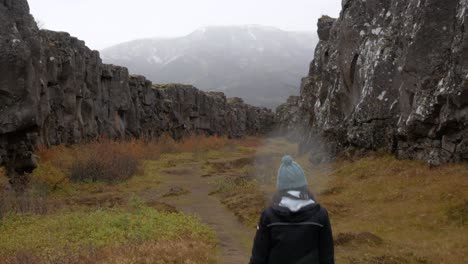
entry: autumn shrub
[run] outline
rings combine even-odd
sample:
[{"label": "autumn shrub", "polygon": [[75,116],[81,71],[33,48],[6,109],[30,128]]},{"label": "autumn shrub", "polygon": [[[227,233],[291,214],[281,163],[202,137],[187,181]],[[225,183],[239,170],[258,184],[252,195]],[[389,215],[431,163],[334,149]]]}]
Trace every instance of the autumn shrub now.
[{"label": "autumn shrub", "polygon": [[59,208],[58,204],[55,204],[45,196],[34,192],[31,189],[21,193],[16,192],[13,190],[4,190],[0,192],[0,219],[1,219],[11,214],[22,215],[42,214],[46,214],[54,210]]},{"label": "autumn shrub", "polygon": [[44,163],[40,163],[36,169],[35,169],[31,175],[31,182],[33,189],[42,193],[49,193],[56,190],[65,188],[69,181],[68,177],[65,172],[55,166],[49,161]]},{"label": "autumn shrub", "polygon": [[35,154],[40,158],[40,164],[48,163],[52,166],[64,172],[66,172],[71,166],[75,160],[75,152],[81,151],[79,145],[74,146],[70,146],[60,145],[51,147],[47,147],[43,145],[38,145],[37,149]]},{"label": "autumn shrub", "polygon": [[178,141],[174,140],[169,134],[164,134],[158,139],[144,144],[144,148],[145,158],[150,159],[158,159],[162,154],[179,153],[185,152],[186,153],[196,153],[205,152],[211,150],[218,150],[227,146],[235,144],[235,140],[228,139],[227,137],[217,136],[196,135],[192,135],[182,139]]},{"label": "autumn shrub", "polygon": [[104,139],[98,142],[78,146],[75,151],[75,161],[71,164],[70,171],[70,180],[77,182],[94,182],[98,181],[113,182],[125,181],[132,177],[137,171],[144,154],[143,148],[137,141],[125,142],[120,142]]},{"label": "autumn shrub", "polygon": [[172,153],[176,152],[176,147],[177,143],[171,136],[166,133],[163,133],[158,139],[148,142],[139,142],[143,144],[143,148],[144,158],[149,159],[159,159],[162,154]]},{"label": "autumn shrub", "polygon": [[184,139],[176,145],[176,150],[179,152],[201,152],[209,150],[215,150],[220,149],[234,143],[234,142],[226,137],[218,136],[192,135]]},{"label": "autumn shrub", "polygon": [[[45,196],[45,192],[39,191],[39,192],[34,188],[27,188],[21,192],[16,191],[10,187],[9,182],[4,169],[0,169],[0,219],[10,214],[44,214],[49,212],[53,208],[57,208],[58,206],[54,204]],[[40,169],[41,175],[46,177],[42,180],[47,181],[48,179],[46,175],[50,175],[48,173],[44,173],[44,169]],[[58,170],[52,173],[59,173]],[[55,176],[51,176],[51,178],[55,178]],[[45,184],[45,186],[49,186],[49,184]]]},{"label": "autumn shrub", "polygon": [[260,138],[256,137],[245,137],[247,138],[238,139],[235,141],[237,146],[238,145],[243,147],[252,148],[256,148],[261,147],[264,143]]},{"label": "autumn shrub", "polygon": [[116,141],[104,138],[101,138],[94,142],[69,146],[60,145],[48,148],[43,146],[38,146],[36,154],[40,157],[40,165],[33,174],[33,182],[45,191],[52,191],[63,188],[67,184],[69,179],[73,182],[119,182],[127,180],[137,173],[142,160],[154,160],[159,159],[162,154],[179,153],[195,153],[206,152],[212,150],[219,150],[229,146],[233,146],[241,142],[249,146],[254,146],[258,140],[254,138],[248,138],[245,142],[241,140],[233,140],[226,137],[218,136],[193,135],[176,142],[169,134],[165,133],[157,139],[153,141],[136,140],[124,141]]}]

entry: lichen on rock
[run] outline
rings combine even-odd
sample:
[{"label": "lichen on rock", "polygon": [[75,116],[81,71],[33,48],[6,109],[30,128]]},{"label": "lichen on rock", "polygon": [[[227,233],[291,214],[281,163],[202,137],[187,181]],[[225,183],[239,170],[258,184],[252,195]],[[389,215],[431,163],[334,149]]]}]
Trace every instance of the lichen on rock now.
[{"label": "lichen on rock", "polygon": [[321,18],[318,23],[318,31],[320,38],[308,76],[303,80],[300,97],[293,106],[288,103],[280,108],[278,120],[292,120],[284,117],[298,115],[298,119],[281,127],[301,127],[301,140],[306,151],[311,151],[313,160],[318,161],[334,157],[349,148],[368,150],[386,149],[402,158],[425,160],[434,165],[449,162],[468,161],[468,46],[466,0],[430,0],[424,1],[378,0],[370,1],[350,0],[343,2],[343,9],[338,19],[334,20],[328,17]]}]

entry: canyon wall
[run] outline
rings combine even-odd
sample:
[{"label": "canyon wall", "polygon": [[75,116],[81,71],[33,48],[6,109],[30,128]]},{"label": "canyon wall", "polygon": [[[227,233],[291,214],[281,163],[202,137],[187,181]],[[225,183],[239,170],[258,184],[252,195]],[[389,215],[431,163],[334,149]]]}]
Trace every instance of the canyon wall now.
[{"label": "canyon wall", "polygon": [[154,139],[167,132],[174,138],[179,139],[188,134],[201,133],[209,135],[221,135],[236,137],[266,133],[271,129],[274,121],[274,114],[269,110],[248,105],[238,98],[228,99],[221,93],[204,93],[191,86],[174,84],[168,85],[155,85],[141,76],[130,76],[126,68],[103,64],[98,53],[87,48],[84,42],[72,37],[68,33],[39,30],[33,18],[29,13],[29,7],[26,0],[0,0],[0,166],[6,165],[11,173],[22,174],[35,168],[37,162],[33,152],[36,145],[73,144],[92,140],[102,136],[118,139],[133,138]]},{"label": "canyon wall", "polygon": [[[343,0],[343,8],[339,18],[322,17],[317,24],[320,41],[315,52],[315,58],[310,67],[309,75],[303,79],[300,98],[293,98],[279,109],[277,119],[282,120],[281,129],[289,128],[289,135],[301,141],[302,151],[311,153],[311,160],[317,162],[332,158],[350,149],[367,150],[385,149],[401,158],[425,160],[434,165],[443,163],[468,161],[468,39],[467,0]],[[296,119],[288,118],[295,115]]]}]

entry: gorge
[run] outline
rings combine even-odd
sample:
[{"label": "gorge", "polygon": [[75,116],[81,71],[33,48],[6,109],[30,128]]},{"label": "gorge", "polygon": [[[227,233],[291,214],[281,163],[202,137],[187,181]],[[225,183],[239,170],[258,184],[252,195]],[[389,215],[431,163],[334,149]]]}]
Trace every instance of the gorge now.
[{"label": "gorge", "polygon": [[176,139],[194,133],[235,137],[267,134],[276,128],[301,142],[301,152],[311,152],[311,161],[318,162],[328,160],[348,151],[385,149],[401,158],[424,160],[434,165],[450,162],[466,162],[468,158],[468,55],[467,12],[468,0],[435,0],[417,1],[351,0],[343,1],[343,9],[339,18],[322,17],[318,23],[319,42],[308,76],[303,79],[300,96],[291,97],[286,104],[279,107],[276,115],[268,109],[248,105],[238,98],[229,99],[221,92],[203,92],[189,85],[172,84],[154,85],[144,77],[131,75],[125,67],[103,64],[97,51],[90,50],[84,42],[63,32],[39,30],[31,14],[26,0],[2,0],[0,7],[0,165],[4,165],[12,172],[20,174],[34,170],[36,162],[33,149],[38,145],[72,144],[89,141],[102,136],[118,139],[131,138],[155,139],[166,132]]},{"label": "gorge", "polygon": [[234,137],[259,134],[270,130],[274,120],[273,112],[265,108],[254,107],[246,104],[239,98],[228,99],[221,93],[205,93],[191,86],[175,84],[163,85],[154,85],[143,76],[130,76],[126,68],[103,64],[97,51],[90,50],[83,41],[71,36],[67,33],[39,30],[29,10],[27,0],[4,0],[0,4],[0,164],[5,166],[13,173],[21,174],[33,170],[37,162],[33,152],[38,144],[46,145],[71,144],[89,141],[102,136],[118,139],[131,138],[154,139],[164,133],[170,134],[173,138],[178,139],[188,134],[197,133]]}]

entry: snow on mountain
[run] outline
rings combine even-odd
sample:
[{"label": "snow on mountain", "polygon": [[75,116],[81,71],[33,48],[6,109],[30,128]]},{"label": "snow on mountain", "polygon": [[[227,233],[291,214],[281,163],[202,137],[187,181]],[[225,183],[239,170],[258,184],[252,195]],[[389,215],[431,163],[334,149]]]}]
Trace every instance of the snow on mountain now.
[{"label": "snow on mountain", "polygon": [[222,91],[231,97],[240,97],[252,104],[274,107],[285,100],[290,94],[299,94],[299,79],[307,74],[307,70],[317,42],[316,34],[304,32],[287,32],[276,28],[254,25],[240,26],[206,27],[197,30],[187,36],[169,39],[142,39],[120,44],[100,51],[104,62],[126,66],[132,73],[145,75],[155,83],[181,83],[192,84],[203,90]]}]

